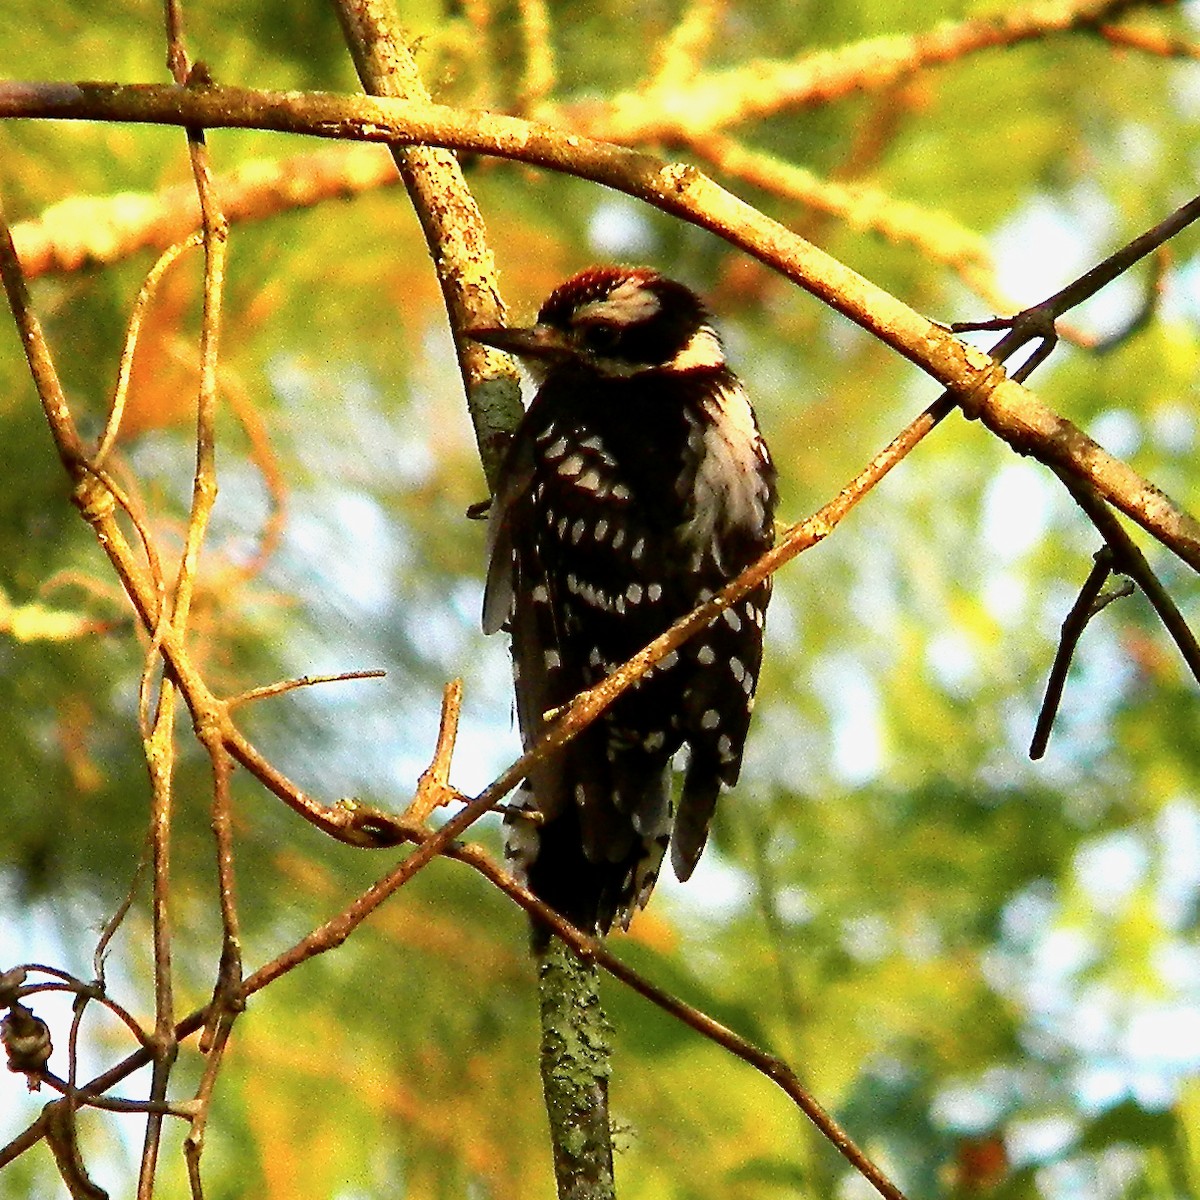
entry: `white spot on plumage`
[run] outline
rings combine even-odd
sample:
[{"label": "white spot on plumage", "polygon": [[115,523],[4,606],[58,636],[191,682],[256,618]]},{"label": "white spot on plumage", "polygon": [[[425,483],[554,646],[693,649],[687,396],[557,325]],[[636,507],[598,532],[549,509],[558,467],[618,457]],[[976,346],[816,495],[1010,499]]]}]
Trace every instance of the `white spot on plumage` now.
[{"label": "white spot on plumage", "polygon": [[741,684],[747,673],[746,668],[740,659],[735,656],[729,660],[729,668],[735,680]]},{"label": "white spot on plumage", "polygon": [[598,491],[601,485],[599,473],[596,468],[588,468],[576,481],[576,486],[580,488],[594,493]]},{"label": "white spot on plumage", "polygon": [[571,539],[572,543],[577,544],[581,541],[586,530],[586,523],[583,518],[578,518],[574,523],[571,529]]},{"label": "white spot on plumage", "polygon": [[562,457],[567,451],[568,447],[568,443],[565,437],[560,437],[553,444],[546,448],[544,452],[546,458],[550,460],[555,460]]},{"label": "white spot on plumage", "polygon": [[740,631],[742,627],[742,622],[736,611],[732,608],[728,608],[723,611],[722,616],[726,623],[735,632]]},{"label": "white spot on plumage", "polygon": [[672,650],[660,660],[658,665],[661,670],[667,670],[673,668],[679,662],[679,655],[677,650]]},{"label": "white spot on plumage", "polygon": [[560,539],[564,538],[569,520],[569,518],[565,515],[558,519],[556,527],[557,534]]},{"label": "white spot on plumage", "polygon": [[561,657],[559,651],[554,648],[549,648],[544,651],[544,659],[545,667],[549,670],[558,670],[561,666]]},{"label": "white spot on plumage", "polygon": [[633,561],[640,562],[645,552],[646,542],[644,537],[639,537],[632,548],[631,555]]},{"label": "white spot on plumage", "polygon": [[532,589],[531,598],[535,604],[543,604],[548,603],[550,598],[547,587],[543,584],[539,584]]},{"label": "white spot on plumage", "polygon": [[624,527],[618,527],[613,539],[613,549],[620,550],[623,546],[626,539],[626,531]]},{"label": "white spot on plumage", "polygon": [[528,784],[522,784],[505,817],[504,855],[511,865],[514,873],[522,883],[527,882],[527,871],[537,856],[540,840],[537,828],[534,822],[524,818],[523,813],[537,810],[537,806]]},{"label": "white spot on plumage", "polygon": [[707,709],[702,716],[700,724],[702,729],[708,731],[714,730],[720,725],[720,715],[716,709]]},{"label": "white spot on plumage", "polygon": [[715,652],[712,646],[708,644],[703,644],[697,652],[697,660],[702,666],[711,666],[715,660]]},{"label": "white spot on plumage", "polygon": [[594,537],[597,542],[601,542],[606,538],[610,524],[606,518],[601,518],[597,523],[594,529]]},{"label": "white spot on plumage", "polygon": [[618,482],[612,485],[611,492],[612,498],[619,501],[627,501],[632,498],[632,494],[628,488],[623,484]]},{"label": "white spot on plumage", "polygon": [[648,598],[653,602],[660,600],[663,594],[663,590],[662,585],[656,582],[650,584],[647,590]]},{"label": "white spot on plumage", "polygon": [[576,452],[562,461],[557,468],[558,473],[565,478],[573,478],[578,475],[584,468],[584,458]]},{"label": "white spot on plumage", "polygon": [[626,597],[631,604],[638,604],[641,602],[643,595],[643,589],[641,585],[635,582],[630,584],[626,592]]},{"label": "white spot on plumage", "polygon": [[643,748],[650,752],[655,752],[663,748],[665,744],[665,734],[661,731],[654,731],[643,736]]},{"label": "white spot on plumage", "polygon": [[728,761],[733,757],[732,746],[732,741],[728,734],[722,734],[718,739],[717,745],[718,753],[723,761]]}]

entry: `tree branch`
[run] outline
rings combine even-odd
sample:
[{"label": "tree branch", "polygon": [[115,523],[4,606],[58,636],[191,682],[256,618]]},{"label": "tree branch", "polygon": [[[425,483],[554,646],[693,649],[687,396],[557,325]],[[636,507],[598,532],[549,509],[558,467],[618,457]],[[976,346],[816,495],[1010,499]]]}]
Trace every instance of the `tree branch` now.
[{"label": "tree branch", "polygon": [[574,174],[630,194],[716,234],[763,261],[903,355],[968,404],[970,412],[1018,451],[1088,479],[1103,497],[1133,519],[1195,569],[1200,570],[1200,524],[1132,470],[996,369],[992,360],[847,267],[729,193],[693,167],[563,133],[518,118],[372,98],[349,98],[320,93],[271,93],[232,88],[183,89],[145,85],[1,83],[0,117],[44,117],[270,129],[328,137],[430,144],[488,153]]}]

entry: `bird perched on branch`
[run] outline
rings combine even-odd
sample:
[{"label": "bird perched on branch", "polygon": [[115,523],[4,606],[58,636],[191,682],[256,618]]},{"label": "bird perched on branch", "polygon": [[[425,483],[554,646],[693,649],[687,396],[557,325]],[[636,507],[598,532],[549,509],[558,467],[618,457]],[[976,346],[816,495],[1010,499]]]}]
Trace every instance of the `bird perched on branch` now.
[{"label": "bird perched on branch", "polygon": [[[533,746],[556,710],[615,669],[756,560],[773,542],[775,471],[746,394],[726,362],[722,344],[699,298],[688,288],[647,268],[595,267],[567,279],[544,303],[533,327],[474,329],[470,336],[519,357],[539,386],[508,450],[489,519],[489,565],[483,615],[484,632],[510,631],[519,723],[526,748]],[[668,844],[677,878],[689,878],[703,849],[718,795],[737,781],[760,667],[764,618],[771,587],[768,579],[658,663],[588,728],[532,771],[506,816],[506,854],[514,871],[545,901],[583,930],[607,932],[614,919],[625,925],[650,895]],[[686,743],[689,757],[677,806],[671,798],[669,762]]]}]

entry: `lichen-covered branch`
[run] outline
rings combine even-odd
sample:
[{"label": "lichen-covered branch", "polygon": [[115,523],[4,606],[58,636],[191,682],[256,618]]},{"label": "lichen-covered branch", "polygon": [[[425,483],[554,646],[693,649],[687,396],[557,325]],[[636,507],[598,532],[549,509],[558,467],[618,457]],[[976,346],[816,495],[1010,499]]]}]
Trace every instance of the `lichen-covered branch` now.
[{"label": "lichen-covered branch", "polygon": [[613,1159],[608,1100],[610,1066],[609,1025],[600,1001],[597,968],[556,937],[546,937],[538,951],[538,988],[542,1029],[540,1066],[560,1200],[610,1200],[614,1196]]}]

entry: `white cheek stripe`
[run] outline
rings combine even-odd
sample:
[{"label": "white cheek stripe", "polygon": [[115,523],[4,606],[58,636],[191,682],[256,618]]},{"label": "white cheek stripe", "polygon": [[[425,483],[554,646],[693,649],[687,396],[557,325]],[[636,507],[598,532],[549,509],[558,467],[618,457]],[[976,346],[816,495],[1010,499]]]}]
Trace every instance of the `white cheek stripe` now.
[{"label": "white cheek stripe", "polygon": [[719,336],[711,326],[703,325],[692,335],[682,349],[665,365],[666,369],[674,371],[685,371],[697,369],[713,369],[725,365],[725,357]]}]

